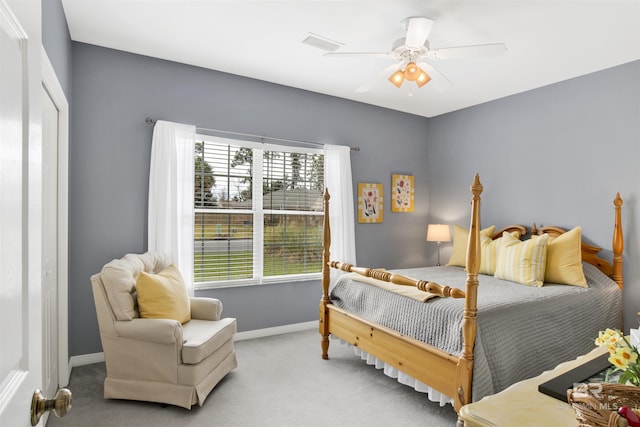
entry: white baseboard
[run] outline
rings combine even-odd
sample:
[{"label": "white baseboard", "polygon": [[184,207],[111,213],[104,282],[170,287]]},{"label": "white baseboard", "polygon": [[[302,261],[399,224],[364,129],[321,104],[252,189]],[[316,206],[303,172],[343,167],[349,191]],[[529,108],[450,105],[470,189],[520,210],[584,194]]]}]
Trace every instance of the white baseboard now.
[{"label": "white baseboard", "polygon": [[[306,322],[254,330],[239,332],[234,336],[234,341],[240,341],[250,339],[259,338],[289,333],[298,332],[316,329],[318,326],[318,320]],[[85,365],[104,362],[104,353],[102,352],[89,354],[73,356],[69,359],[69,377],[73,367],[83,366]]]},{"label": "white baseboard", "polygon": [[254,330],[239,332],[234,336],[234,341],[238,341],[250,339],[266,337],[288,333],[312,330],[318,328],[318,320],[306,322],[279,326]]},{"label": "white baseboard", "polygon": [[69,364],[71,368],[90,364],[104,362],[104,352],[95,353],[75,356],[73,356],[70,359]]}]

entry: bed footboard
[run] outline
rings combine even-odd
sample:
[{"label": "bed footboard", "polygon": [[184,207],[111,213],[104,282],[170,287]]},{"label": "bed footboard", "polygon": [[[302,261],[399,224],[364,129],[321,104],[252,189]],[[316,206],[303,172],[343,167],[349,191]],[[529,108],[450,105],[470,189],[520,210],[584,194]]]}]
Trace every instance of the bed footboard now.
[{"label": "bed footboard", "polygon": [[[474,349],[477,325],[477,294],[480,247],[480,229],[479,210],[480,196],[483,189],[477,173],[470,189],[472,194],[470,230],[467,254],[467,277],[465,291],[422,280],[417,280],[382,270],[354,266],[350,264],[330,261],[329,249],[331,241],[329,222],[329,193],[325,190],[324,205],[323,266],[322,283],[323,293],[319,308],[319,331],[321,335],[322,359],[328,359],[329,337],[332,334],[356,346],[454,399],[454,408],[456,412],[465,404],[471,401]],[[462,326],[463,346],[462,354],[458,357],[379,325],[362,319],[332,305],[329,296],[330,268],[335,268],[403,286],[413,286],[421,290],[434,293],[441,297],[465,298]]]},{"label": "bed footboard", "polygon": [[379,269],[375,269],[364,267],[356,267],[351,264],[331,261],[329,267],[348,272],[356,273],[365,277],[368,277],[398,285],[414,287],[422,291],[434,294],[440,297],[465,298],[465,292],[459,289],[441,285],[435,282],[415,279],[398,274],[395,274],[385,270]]}]

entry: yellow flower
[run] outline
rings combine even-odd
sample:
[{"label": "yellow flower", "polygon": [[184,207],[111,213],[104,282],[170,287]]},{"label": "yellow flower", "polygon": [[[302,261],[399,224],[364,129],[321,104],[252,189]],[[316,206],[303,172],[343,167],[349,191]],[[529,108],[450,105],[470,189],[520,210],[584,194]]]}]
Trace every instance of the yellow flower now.
[{"label": "yellow flower", "polygon": [[615,344],[623,341],[622,336],[618,333],[614,331],[614,332],[609,335],[608,338],[608,342],[611,344]]},{"label": "yellow flower", "polygon": [[618,354],[617,353],[613,353],[609,358],[609,362],[617,368],[621,369],[622,370],[626,370],[628,366],[628,364],[627,360],[622,357]]},{"label": "yellow flower", "polygon": [[633,352],[631,348],[624,346],[626,347],[622,347],[618,350],[618,354],[627,361],[628,365],[630,363],[636,363],[638,356],[636,352]]},{"label": "yellow flower", "polygon": [[595,344],[602,347],[606,346],[610,354],[609,361],[618,370],[623,371],[619,378],[619,383],[630,383],[640,387],[640,365],[639,360],[640,358],[638,346],[631,346],[620,330],[608,329],[604,331],[600,331],[598,336],[595,340]]},{"label": "yellow flower", "polygon": [[616,345],[618,343],[623,341],[622,337],[618,331],[608,328],[604,331],[600,331],[598,337],[595,341],[595,344],[599,346],[607,345],[612,346]]}]

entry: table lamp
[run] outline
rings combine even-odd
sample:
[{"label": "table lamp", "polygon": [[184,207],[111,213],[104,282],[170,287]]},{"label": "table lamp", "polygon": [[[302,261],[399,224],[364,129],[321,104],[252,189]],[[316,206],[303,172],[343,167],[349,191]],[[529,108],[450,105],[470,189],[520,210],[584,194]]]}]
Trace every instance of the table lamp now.
[{"label": "table lamp", "polygon": [[438,250],[438,259],[437,266],[440,266],[440,247],[442,242],[447,242],[451,241],[449,225],[445,224],[429,224],[427,230],[426,241],[437,242]]}]

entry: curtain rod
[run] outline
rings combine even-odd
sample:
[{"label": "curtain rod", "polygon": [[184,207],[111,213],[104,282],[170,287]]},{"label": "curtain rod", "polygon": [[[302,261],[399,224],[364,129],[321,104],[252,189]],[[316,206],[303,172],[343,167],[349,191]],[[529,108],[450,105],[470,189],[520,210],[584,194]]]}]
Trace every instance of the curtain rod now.
[{"label": "curtain rod", "polygon": [[[254,138],[267,139],[267,140],[284,142],[300,144],[306,144],[310,145],[323,146],[324,144],[316,142],[296,140],[278,138],[261,135],[250,134],[231,131],[227,131],[218,129],[206,128],[196,126],[196,129],[203,131],[215,132],[220,133]],[[157,119],[153,119],[149,117],[145,117],[145,123],[149,125],[154,125],[157,121]],[[351,151],[360,152],[360,147],[350,147]]]}]

